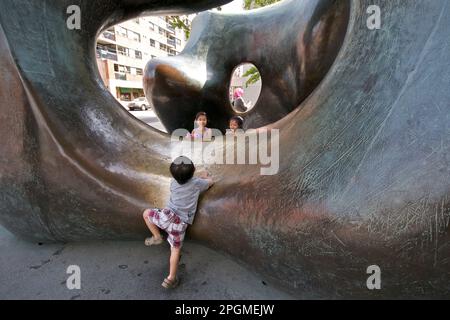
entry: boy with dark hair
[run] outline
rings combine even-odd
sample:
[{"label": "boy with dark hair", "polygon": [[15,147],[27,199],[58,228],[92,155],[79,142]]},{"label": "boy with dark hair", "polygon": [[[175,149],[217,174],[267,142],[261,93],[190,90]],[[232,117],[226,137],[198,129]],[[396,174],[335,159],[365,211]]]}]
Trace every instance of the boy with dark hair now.
[{"label": "boy with dark hair", "polygon": [[199,178],[193,177],[195,170],[195,166],[189,158],[185,157],[179,157],[174,160],[170,166],[170,171],[174,179],[170,183],[170,198],[165,208],[161,209],[157,208],[144,210],[143,215],[145,221],[153,236],[144,240],[147,246],[162,244],[163,240],[159,228],[165,231],[168,235],[167,240],[171,246],[170,265],[170,269],[169,276],[163,280],[162,286],[166,288],[175,288],[178,284],[179,280],[176,275],[180,256],[180,252],[188,225],[192,224],[194,219],[198,200],[200,193],[207,190],[213,183],[206,172]]}]

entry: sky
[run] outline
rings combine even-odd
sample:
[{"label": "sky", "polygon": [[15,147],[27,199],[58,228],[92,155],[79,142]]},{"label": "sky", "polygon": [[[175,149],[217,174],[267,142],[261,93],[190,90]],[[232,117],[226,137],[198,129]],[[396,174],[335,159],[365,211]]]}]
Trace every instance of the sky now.
[{"label": "sky", "polygon": [[227,13],[233,13],[243,11],[243,0],[235,0],[230,3],[223,6],[222,7],[222,12]]}]

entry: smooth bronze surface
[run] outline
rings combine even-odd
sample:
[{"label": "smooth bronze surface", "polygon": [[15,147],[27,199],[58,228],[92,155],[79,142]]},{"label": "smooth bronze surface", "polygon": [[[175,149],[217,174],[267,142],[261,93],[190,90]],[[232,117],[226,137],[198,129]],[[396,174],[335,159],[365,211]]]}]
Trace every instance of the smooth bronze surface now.
[{"label": "smooth bronze surface", "polygon": [[175,57],[158,58],[150,61],[145,71],[144,88],[147,98],[151,101],[159,118],[169,132],[179,128],[193,129],[193,120],[197,112],[204,111],[208,114],[211,126],[223,130],[227,128],[229,119],[236,114],[229,101],[229,87],[232,74],[235,68],[242,63],[252,63],[259,69],[262,80],[262,87],[260,96],[255,106],[245,116],[245,128],[257,128],[274,122],[282,118],[297,107],[316,87],[326,74],[334,61],[346,33],[349,17],[349,1],[318,0],[306,1],[288,0],[271,7],[240,14],[229,14],[206,12],[197,16],[193,22],[192,37],[181,54]]},{"label": "smooth bronze surface", "polygon": [[[211,171],[218,182],[201,200],[190,236],[234,256],[300,294],[311,288],[322,291],[324,297],[449,297],[450,247],[449,231],[450,211],[450,89],[450,43],[448,39],[450,4],[447,0],[378,1],[382,14],[381,30],[369,30],[367,26],[369,0],[352,0],[350,9],[347,33],[333,64],[321,82],[300,106],[291,105],[300,97],[301,80],[295,68],[273,74],[266,82],[278,83],[294,96],[280,102],[279,90],[271,97],[264,96],[254,114],[261,114],[261,121],[272,121],[266,116],[273,105],[277,119],[293,109],[291,113],[267,127],[280,129],[280,170],[276,176],[261,176],[259,166],[243,165],[210,166]],[[228,1],[79,1],[83,17],[81,30],[69,30],[65,27],[69,1],[0,1],[0,222],[13,233],[31,240],[50,241],[74,241],[94,239],[143,239],[148,233],[141,216],[143,208],[164,205],[167,200],[171,149],[169,137],[136,120],[115,101],[100,80],[94,56],[96,34],[107,26],[146,11],[161,13],[194,11],[214,7]],[[222,97],[224,106],[229,97],[212,85],[199,91],[199,83],[229,81],[227,71],[248,59],[248,51],[272,58],[279,56],[282,64],[310,68],[298,61],[303,49],[291,28],[310,16],[301,14],[296,0],[249,14],[249,20],[260,14],[261,37],[254,38],[254,29],[245,23],[244,15],[204,14],[198,17],[190,42],[182,56],[183,64],[166,63],[155,80],[194,78],[183,90],[164,91],[167,100],[178,99],[177,94],[204,104]],[[381,268],[382,291],[371,291],[366,287],[367,269],[372,264]],[[281,35],[290,35],[281,46],[272,46],[277,37],[266,37],[265,23]],[[262,58],[256,64],[265,80],[273,62]],[[297,14],[288,19],[279,19],[280,9],[289,4]],[[210,114],[218,124],[230,115],[228,107]],[[305,13],[321,4],[328,8],[333,1],[305,1]],[[205,44],[203,58],[190,54],[200,40]],[[182,106],[174,105],[174,124]],[[206,66],[211,69],[205,80],[203,71]],[[227,61],[222,67],[218,62],[221,58]],[[231,59],[223,53],[230,49]],[[234,36],[228,41],[226,31]]]}]

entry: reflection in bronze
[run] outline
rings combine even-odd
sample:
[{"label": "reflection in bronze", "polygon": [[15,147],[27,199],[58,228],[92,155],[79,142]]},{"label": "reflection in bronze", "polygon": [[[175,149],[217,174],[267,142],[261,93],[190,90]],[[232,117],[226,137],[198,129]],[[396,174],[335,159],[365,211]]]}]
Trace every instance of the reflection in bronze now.
[{"label": "reflection in bronze", "polygon": [[[347,33],[333,65],[323,80],[299,107],[269,127],[280,129],[280,172],[273,176],[260,176],[258,165],[211,166],[212,173],[219,181],[202,199],[190,236],[238,258],[302,296],[313,290],[323,297],[449,297],[450,145],[449,107],[450,93],[450,43],[448,39],[450,5],[447,0],[378,1],[382,14],[381,30],[368,30],[367,25],[369,0],[352,0]],[[194,11],[219,5],[227,1],[87,1],[79,0],[83,17],[81,30],[68,30],[65,26],[67,1],[11,0],[0,2],[0,222],[13,233],[31,240],[64,241],[98,239],[142,239],[147,233],[140,214],[147,206],[163,206],[167,199],[170,138],[148,127],[128,114],[107,91],[99,77],[94,54],[96,36],[101,29],[147,10],[158,13]],[[161,69],[156,65],[155,88],[173,85],[177,90],[164,89],[160,97],[153,91],[153,99],[160,100],[158,112],[163,113],[162,103],[184,99],[212,106],[222,97],[210,117],[219,124],[230,115],[229,107],[220,108],[228,98],[218,84],[229,80],[228,70],[245,61],[253,62],[261,71],[264,83],[274,82],[273,90],[260,98],[261,103],[249,117],[256,124],[279,119],[295,107],[295,102],[301,100],[302,74],[308,75],[315,61],[294,61],[304,57],[321,57],[329,46],[340,46],[328,34],[343,31],[332,24],[314,23],[329,8],[344,2],[305,0],[303,13],[295,0],[249,14],[250,21],[256,20],[257,29],[245,22],[246,15],[204,14],[198,17],[189,45],[183,55]],[[368,291],[366,268],[377,264],[381,269],[382,291]],[[192,105],[174,104],[173,117],[192,112]],[[307,43],[323,31],[324,46],[309,48]],[[312,33],[292,32],[301,22],[309,27]],[[274,59],[285,67],[270,75]],[[281,14],[285,6],[291,6],[293,15],[288,18]],[[278,46],[276,34],[284,39]]]}]

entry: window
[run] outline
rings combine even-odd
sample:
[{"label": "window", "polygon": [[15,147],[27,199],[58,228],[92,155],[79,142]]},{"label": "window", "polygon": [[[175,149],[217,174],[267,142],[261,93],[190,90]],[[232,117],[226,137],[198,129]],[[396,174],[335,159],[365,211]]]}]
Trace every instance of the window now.
[{"label": "window", "polygon": [[119,45],[117,50],[119,54],[130,57],[133,57],[137,59],[142,59],[142,52],[138,50],[135,50],[120,46]]},{"label": "window", "polygon": [[180,39],[176,39],[176,43],[178,47],[179,46],[181,45],[181,40]]},{"label": "window", "polygon": [[132,40],[140,42],[141,40],[141,36],[140,34],[122,27],[121,26],[117,26],[117,34],[118,34],[123,37],[126,37]]},{"label": "window", "polygon": [[118,73],[125,74],[129,74],[142,76],[143,74],[143,68],[131,67],[118,64],[114,64],[114,71]]},{"label": "window", "polygon": [[102,51],[106,53],[111,53],[115,54],[117,53],[116,49],[114,45],[107,45],[97,44],[97,50],[98,50]]},{"label": "window", "polygon": [[126,81],[127,79],[126,75],[122,73],[115,73],[115,79],[118,80],[122,80]]},{"label": "window", "polygon": [[155,25],[151,22],[149,22],[149,27],[152,31],[153,30],[155,29]]},{"label": "window", "polygon": [[129,49],[121,46],[118,46],[118,53],[125,56],[129,56],[130,55],[129,53]]},{"label": "window", "polygon": [[125,66],[116,64],[114,64],[114,71],[116,72],[125,73],[129,73],[131,72],[130,67]]},{"label": "window", "polygon": [[135,41],[139,42],[141,41],[141,37],[139,33],[134,32],[130,30],[128,30],[128,38],[129,38]]},{"label": "window", "polygon": [[142,59],[142,52],[137,50],[135,50],[135,58],[140,59]]},{"label": "window", "polygon": [[164,35],[165,33],[164,29],[160,28],[162,27],[157,27],[159,28],[159,34]]},{"label": "window", "polygon": [[152,39],[150,39],[150,45],[153,47],[157,46],[156,45],[156,41]]},{"label": "window", "polygon": [[116,30],[117,34],[118,34],[123,37],[127,37],[127,29],[124,28],[120,26],[119,27],[118,25]]},{"label": "window", "polygon": [[160,50],[167,51],[167,46],[164,44],[160,43]]}]

